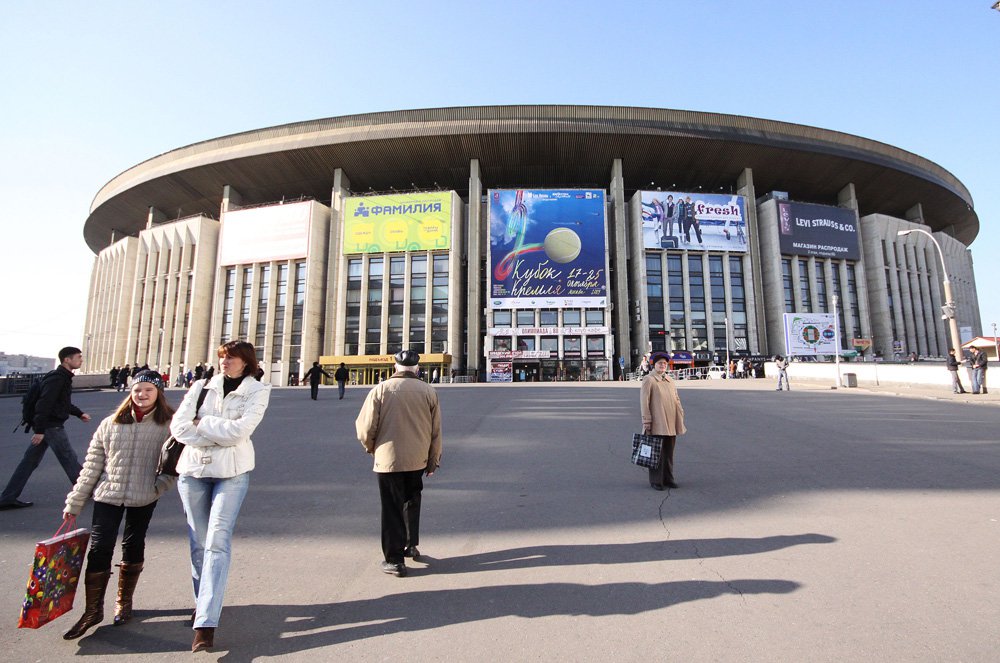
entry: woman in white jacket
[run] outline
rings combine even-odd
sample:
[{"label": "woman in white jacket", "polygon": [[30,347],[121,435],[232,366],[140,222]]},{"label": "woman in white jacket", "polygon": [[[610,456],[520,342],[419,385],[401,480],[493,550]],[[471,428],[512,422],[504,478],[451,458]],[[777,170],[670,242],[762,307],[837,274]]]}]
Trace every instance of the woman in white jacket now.
[{"label": "woman in white jacket", "polygon": [[86,601],[84,613],[63,638],[69,640],[80,637],[91,627],[103,621],[105,591],[110,578],[113,554],[121,522],[125,521],[114,624],[123,625],[131,618],[133,594],[144,565],[145,535],[159,497],[175,484],[174,477],[157,474],[160,449],[169,436],[169,425],[173,411],[165,398],[163,381],[157,372],[150,370],[136,373],[128,396],[115,412],[101,422],[89,445],[83,467],[73,488],[66,497],[64,520],[75,519],[89,499],[93,498],[92,536],[84,582]]},{"label": "woman in white jacket", "polygon": [[[237,517],[249,485],[249,477],[255,462],[254,449],[250,436],[262,419],[269,401],[270,387],[255,380],[258,365],[253,345],[243,341],[231,341],[219,347],[220,374],[207,381],[199,381],[189,390],[173,419],[170,432],[186,446],[177,464],[178,487],[189,529],[192,576],[196,606],[193,616],[194,637],[191,651],[200,651],[214,646],[214,632],[219,623],[231,557],[231,540]],[[207,392],[199,409],[197,405],[203,389]]]}]

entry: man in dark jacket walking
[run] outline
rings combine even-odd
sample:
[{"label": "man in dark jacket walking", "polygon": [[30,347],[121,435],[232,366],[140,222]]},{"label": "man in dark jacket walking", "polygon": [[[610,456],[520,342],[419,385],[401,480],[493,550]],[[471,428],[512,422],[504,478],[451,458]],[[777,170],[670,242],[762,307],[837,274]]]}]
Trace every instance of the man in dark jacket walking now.
[{"label": "man in dark jacket walking", "polygon": [[310,384],[311,396],[312,401],[318,400],[318,388],[321,380],[321,376],[331,377],[319,364],[319,362],[314,362],[312,367],[306,374]]},{"label": "man in dark jacket walking", "polygon": [[987,394],[986,375],[988,363],[988,359],[986,354],[981,348],[973,347],[972,350],[973,354],[971,363],[972,369],[972,394]]},{"label": "man in dark jacket walking", "polygon": [[39,464],[47,448],[51,447],[71,483],[75,484],[82,466],[70,444],[63,425],[71,414],[86,422],[91,418],[71,402],[73,371],[82,366],[82,351],[74,347],[64,347],[59,353],[60,366],[45,376],[36,405],[32,428],[34,432],[29,446],[0,497],[0,510],[29,507],[34,503],[18,500],[19,496],[31,475]]},{"label": "man in dark jacket walking", "polygon": [[963,386],[958,373],[961,362],[956,358],[956,349],[949,349],[949,355],[947,359],[947,369],[951,372],[953,387],[953,393],[960,394],[967,393]]},{"label": "man in dark jacket walking", "polygon": [[346,368],[345,363],[341,362],[340,367],[335,372],[334,377],[338,385],[339,399],[343,399],[345,394],[346,381],[349,379],[349,373]]}]

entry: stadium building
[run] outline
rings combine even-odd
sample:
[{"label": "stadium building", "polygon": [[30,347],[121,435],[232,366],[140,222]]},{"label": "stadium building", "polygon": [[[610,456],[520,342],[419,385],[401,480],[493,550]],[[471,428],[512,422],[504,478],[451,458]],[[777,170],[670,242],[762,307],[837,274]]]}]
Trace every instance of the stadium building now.
[{"label": "stadium building", "polygon": [[924,158],[879,142],[824,129],[748,117],[648,108],[573,106],[488,106],[372,113],[284,125],[204,141],[151,158],[114,177],[96,194],[83,234],[95,255],[83,348],[90,373],[138,362],[172,373],[212,360],[218,344],[237,337],[254,343],[270,383],[285,385],[318,360],[327,367],[345,363],[358,383],[373,383],[391,370],[391,354],[406,346],[420,351],[426,376],[501,381],[604,380],[635,369],[645,352],[668,348],[679,365],[708,365],[730,355],[809,354],[789,341],[797,333],[818,353],[832,341],[848,354],[944,356],[951,344],[942,282],[949,278],[963,339],[982,334],[970,248],[980,226],[969,192],[952,174]]}]

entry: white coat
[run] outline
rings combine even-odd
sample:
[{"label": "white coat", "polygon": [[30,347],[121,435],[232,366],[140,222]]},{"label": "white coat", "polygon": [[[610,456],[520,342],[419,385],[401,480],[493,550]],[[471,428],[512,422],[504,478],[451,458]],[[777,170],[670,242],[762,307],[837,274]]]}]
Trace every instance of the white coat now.
[{"label": "white coat", "polygon": [[245,377],[239,386],[223,398],[224,375],[220,374],[211,379],[203,388],[209,390],[198,413],[199,424],[194,426],[195,408],[204,381],[197,382],[187,393],[174,415],[171,425],[171,433],[186,446],[178,462],[177,469],[180,476],[229,478],[254,470],[255,456],[251,435],[259,424],[268,405],[271,387],[260,383],[252,376]]}]

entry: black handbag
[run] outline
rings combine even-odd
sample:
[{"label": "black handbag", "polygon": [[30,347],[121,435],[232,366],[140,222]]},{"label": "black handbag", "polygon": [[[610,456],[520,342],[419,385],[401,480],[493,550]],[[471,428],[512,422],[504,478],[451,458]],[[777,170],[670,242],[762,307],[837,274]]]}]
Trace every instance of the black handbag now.
[{"label": "black handbag", "polygon": [[[178,477],[177,465],[180,457],[186,445],[171,435],[162,446],[157,471],[158,476],[159,474]],[[195,410],[195,418],[198,418],[198,412],[203,404],[207,394],[207,381],[206,379],[198,398]]]}]

